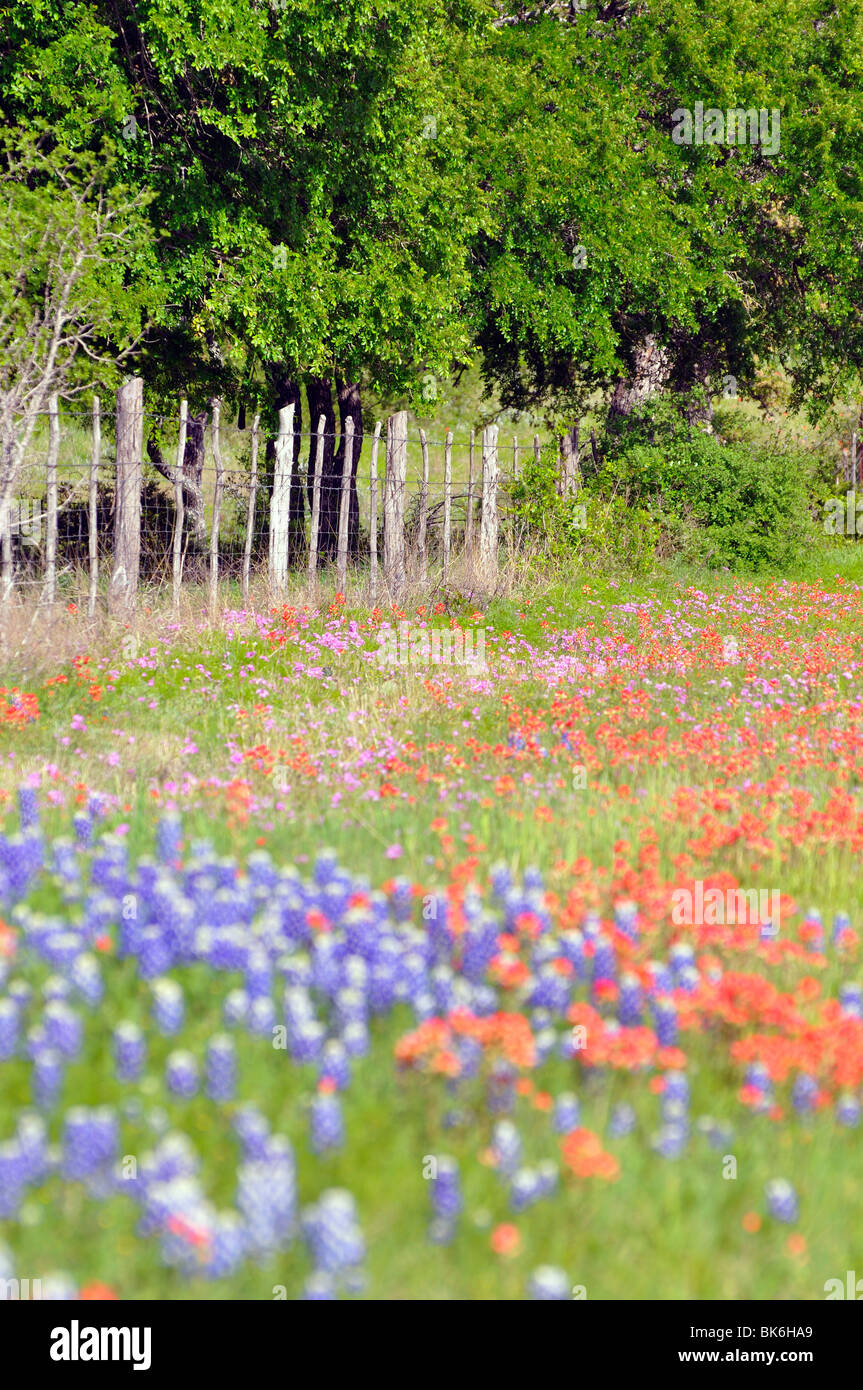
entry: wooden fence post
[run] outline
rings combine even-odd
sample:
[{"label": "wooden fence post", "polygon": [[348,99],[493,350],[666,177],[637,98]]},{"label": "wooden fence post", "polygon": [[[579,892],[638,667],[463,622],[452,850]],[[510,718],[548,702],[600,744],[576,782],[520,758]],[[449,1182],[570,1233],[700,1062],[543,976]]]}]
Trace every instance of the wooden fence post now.
[{"label": "wooden fence post", "polygon": [[344,595],[346,591],[348,548],[348,532],[351,480],[354,440],[354,421],[352,416],[348,415],[344,423],[345,443],[341,484],[337,547],[337,590]]},{"label": "wooden fence post", "polygon": [[279,409],[278,418],[278,433],[275,443],[274,477],[270,509],[269,562],[269,576],[271,585],[279,591],[283,590],[287,579],[290,511],[290,491],[293,460],[293,432],[294,402]]},{"label": "wooden fence post", "polygon": [[320,504],[324,446],[327,418],[322,412],[319,417],[318,425],[313,493],[308,563],[309,583],[312,590],[315,583],[317,567],[320,524]]},{"label": "wooden fence post", "polygon": [[184,496],[182,481],[183,477],[188,414],[188,403],[184,398],[180,403],[178,439],[174,480],[174,494],[175,512],[172,554],[172,594],[174,613],[179,615],[182,573],[184,517],[185,513]]},{"label": "wooden fence post", "polygon": [[429,473],[429,461],[427,437],[424,430],[420,428],[419,433],[421,445],[422,461],[422,479],[419,508],[417,542],[417,563],[420,582],[425,582],[427,575],[427,533],[428,511]]},{"label": "wooden fence post", "polygon": [[517,437],[514,437],[512,446],[513,452],[513,478],[516,482],[519,477],[519,449]]},{"label": "wooden fence post", "polygon": [[450,568],[452,496],[452,431],[447,428],[445,442],[444,497],[443,537],[443,563],[442,578],[445,585],[448,581]]},{"label": "wooden fence post", "polygon": [[256,512],[257,480],[260,414],[256,413],[253,419],[251,431],[251,462],[249,495],[242,575],[242,595],[244,607],[248,604],[251,556]]},{"label": "wooden fence post", "polygon": [[135,601],[139,577],[143,427],[143,379],[131,376],[117,391],[115,428],[116,462],[114,532],[114,556],[109,596],[111,608],[115,611],[131,608]]},{"label": "wooden fence post", "polygon": [[475,433],[472,428],[470,432],[469,455],[469,464],[465,534],[465,549],[468,555],[472,557],[474,541],[474,459]]},{"label": "wooden fence post", "polygon": [[220,400],[213,398],[211,402],[212,446],[215,469],[215,481],[212,523],[210,541],[210,574],[209,579],[211,620],[215,620],[217,605],[219,557],[219,537],[222,497],[224,483],[220,439]]},{"label": "wooden fence post", "polygon": [[98,476],[101,452],[101,431],[100,398],[94,395],[92,405],[92,445],[89,478],[88,501],[88,538],[89,572],[88,615],[91,619],[95,614],[98,589]]},{"label": "wooden fence post", "polygon": [[560,491],[563,497],[573,496],[577,493],[580,479],[579,458],[579,426],[577,422],[574,427],[560,437],[561,464]]},{"label": "wooden fence post", "polygon": [[498,427],[495,423],[486,426],[483,433],[482,476],[482,508],[480,542],[480,564],[484,574],[491,580],[497,576],[498,556],[498,457],[497,453]]},{"label": "wooden fence post", "polygon": [[541,449],[540,438],[538,434],[534,434],[533,441],[533,448],[535,461],[538,465],[541,461]]},{"label": "wooden fence post", "polygon": [[370,468],[370,598],[372,605],[376,606],[378,581],[378,469],[377,457],[382,425],[380,421],[376,421],[372,442]]},{"label": "wooden fence post", "polygon": [[11,599],[13,587],[12,534],[12,510],[13,502],[10,498],[0,512],[0,564],[2,564],[2,599],[4,603]]},{"label": "wooden fence post", "polygon": [[383,560],[385,581],[393,598],[398,599],[404,591],[406,580],[404,520],[407,465],[407,411],[401,411],[389,417],[387,424],[386,457],[386,472],[384,490]]},{"label": "wooden fence post", "polygon": [[46,506],[47,518],[44,602],[50,605],[55,602],[56,594],[58,495],[57,482],[57,466],[59,450],[59,404],[57,394],[52,394],[49,398],[49,440],[46,482]]}]

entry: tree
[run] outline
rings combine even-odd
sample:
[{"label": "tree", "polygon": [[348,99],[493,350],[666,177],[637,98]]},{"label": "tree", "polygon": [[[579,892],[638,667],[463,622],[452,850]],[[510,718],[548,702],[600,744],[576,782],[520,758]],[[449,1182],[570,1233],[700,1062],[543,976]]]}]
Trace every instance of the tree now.
[{"label": "tree", "polygon": [[[692,420],[710,413],[705,398],[728,377],[745,388],[766,356],[782,361],[800,398],[824,403],[861,365],[860,173],[860,74],[861,6],[858,0],[829,10],[815,0],[742,0],[717,8],[695,0],[624,3],[502,6],[482,54],[459,74],[470,111],[473,175],[489,190],[493,225],[476,238],[473,306],[486,378],[510,408],[542,408],[562,422],[579,412],[597,389],[610,393],[611,419],[624,420],[655,393],[671,389]],[[722,111],[780,111],[782,137],[776,142],[676,141],[675,112],[699,102]]]},{"label": "tree", "polygon": [[98,133],[116,138],[123,177],[153,192],[152,219],[159,236],[159,273],[166,308],[141,364],[150,388],[164,400],[186,393],[194,410],[216,393],[229,403],[263,405],[275,427],[275,387],[308,382],[319,401],[325,380],[411,390],[424,369],[446,373],[453,358],[469,351],[469,336],[462,309],[468,288],[468,239],[482,216],[482,199],[467,185],[460,131],[447,105],[456,77],[451,60],[455,43],[468,43],[488,9],[484,0],[449,6],[445,0],[366,0],[341,9],[313,0],[285,5],[198,0],[177,7],[154,0],[70,0],[61,9],[23,0],[15,15],[15,40],[0,60],[5,119],[29,119],[31,111],[87,143]]},{"label": "tree", "polygon": [[6,132],[0,144],[0,517],[8,510],[18,474],[39,417],[54,393],[70,396],[99,380],[116,381],[119,369],[141,340],[151,239],[145,213],[147,196],[110,181],[106,159],[57,145],[46,133],[15,136]]}]

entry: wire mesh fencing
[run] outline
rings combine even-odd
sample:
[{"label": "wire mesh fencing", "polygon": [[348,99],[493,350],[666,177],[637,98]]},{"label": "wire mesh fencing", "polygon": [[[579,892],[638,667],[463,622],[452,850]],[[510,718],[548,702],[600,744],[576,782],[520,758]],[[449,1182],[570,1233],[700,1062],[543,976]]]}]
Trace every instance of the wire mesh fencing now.
[{"label": "wire mesh fencing", "polygon": [[[540,437],[501,439],[496,424],[471,432],[439,430],[430,438],[400,411],[364,433],[361,421],[347,416],[339,430],[325,415],[306,430],[292,404],[279,411],[277,430],[266,430],[257,415],[243,426],[222,423],[219,402],[194,413],[184,401],[175,415],[144,410],[143,383],[135,377],[118,392],[115,409],[61,410],[55,396],[39,418],[13,479],[0,476],[0,600],[20,597],[49,603],[84,588],[91,614],[101,603],[117,609],[134,603],[139,587],[170,587],[177,604],[182,586],[205,586],[215,606],[220,582],[233,581],[247,602],[252,579],[262,576],[277,595],[292,576],[305,576],[311,592],[325,571],[343,594],[350,584],[371,601],[397,601],[408,585],[447,584],[456,568],[468,566],[475,579],[493,589],[498,570],[501,526],[527,457],[540,457]],[[834,461],[836,487],[863,488],[863,434],[812,431],[802,444]],[[576,490],[580,484],[578,427],[559,440],[560,490]]]},{"label": "wire mesh fencing", "polygon": [[191,413],[184,401],[175,417],[143,410],[141,390],[111,411],[60,411],[55,400],[39,421],[11,488],[0,479],[0,599],[16,594],[50,604],[85,583],[90,612],[102,603],[119,608],[133,603],[140,586],[170,586],[178,602],[181,585],[206,585],[215,604],[220,581],[233,580],[247,600],[252,579],[262,574],[276,594],[299,572],[312,589],[326,570],[342,593],[351,583],[372,601],[397,599],[410,583],[448,583],[456,563],[467,561],[493,585],[497,571],[501,516],[506,514],[511,485],[520,475],[525,451],[517,438],[501,443],[495,424],[458,438],[449,430],[430,438],[400,411],[365,434],[349,416],[339,430],[322,416],[316,429],[301,429],[292,405],[280,410],[277,431],[266,431],[257,416],[244,428],[222,424],[218,403],[206,412]]}]

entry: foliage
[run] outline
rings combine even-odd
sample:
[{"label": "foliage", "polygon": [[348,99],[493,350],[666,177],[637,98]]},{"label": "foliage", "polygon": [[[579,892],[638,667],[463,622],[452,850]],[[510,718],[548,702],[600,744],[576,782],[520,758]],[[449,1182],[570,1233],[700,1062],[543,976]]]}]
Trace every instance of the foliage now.
[{"label": "foliage", "polygon": [[512,491],[513,515],[516,528],[521,534],[540,540],[547,554],[556,559],[572,556],[578,563],[613,570],[623,565],[635,573],[649,569],[654,558],[660,527],[644,508],[627,505],[623,498],[606,494],[594,483],[570,496],[562,496],[559,487],[559,461],[554,450],[546,450],[538,462],[532,455],[527,462],[521,478]]},{"label": "foliage", "polygon": [[616,494],[629,506],[644,508],[661,527],[667,546],[682,551],[684,557],[718,567],[756,571],[769,566],[785,572],[801,559],[816,537],[812,509],[819,487],[816,466],[811,456],[796,448],[740,441],[724,443],[714,435],[688,426],[663,402],[654,404],[630,435],[611,437],[599,468],[593,471],[595,485],[608,495]]}]

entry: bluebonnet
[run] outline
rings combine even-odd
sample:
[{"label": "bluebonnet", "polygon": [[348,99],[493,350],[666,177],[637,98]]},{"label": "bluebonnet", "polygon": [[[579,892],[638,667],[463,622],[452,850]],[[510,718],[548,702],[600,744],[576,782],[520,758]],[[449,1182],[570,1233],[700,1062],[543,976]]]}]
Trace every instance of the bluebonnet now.
[{"label": "bluebonnet", "polygon": [[113,1046],[116,1076],[120,1081],[136,1081],[142,1073],[146,1060],[146,1044],[142,1030],[134,1023],[124,1023],[117,1026],[113,1035]]},{"label": "bluebonnet", "polygon": [[799,1213],[799,1204],[797,1196],[791,1183],[783,1179],[774,1179],[766,1184],[765,1193],[769,1212],[775,1219],[784,1223],[791,1223],[797,1220]]},{"label": "bluebonnet", "polygon": [[522,1149],[521,1138],[514,1124],[508,1120],[500,1120],[493,1128],[491,1139],[491,1146],[495,1156],[497,1169],[502,1174],[509,1177],[514,1175],[521,1163]]},{"label": "bluebonnet", "polygon": [[316,1094],[310,1106],[311,1142],[314,1152],[320,1154],[342,1146],[345,1138],[344,1122],[341,1103],[335,1094]]},{"label": "bluebonnet", "polygon": [[17,797],[20,825],[22,830],[27,830],[38,826],[39,819],[38,795],[35,787],[28,785],[23,785],[18,788]]},{"label": "bluebonnet", "polygon": [[365,1244],[360,1230],[355,1200],[349,1192],[338,1188],[323,1192],[316,1205],[304,1211],[302,1225],[307,1244],[316,1268],[326,1273],[335,1274],[361,1263],[365,1255]]},{"label": "bluebonnet", "polygon": [[819,1087],[815,1078],[802,1072],[796,1077],[792,1086],[791,1097],[793,1107],[799,1113],[803,1114],[810,1113],[814,1110],[815,1102],[819,1093]]},{"label": "bluebonnet", "polygon": [[458,1164],[454,1159],[448,1156],[442,1156],[436,1159],[436,1170],[432,1175],[430,1183],[432,1207],[436,1216],[453,1223],[461,1213],[463,1206]]},{"label": "bluebonnet", "polygon": [[644,1010],[643,993],[639,977],[631,972],[626,972],[620,978],[618,1002],[618,1018],[621,1025],[625,1027],[633,1027],[638,1026],[643,1022]]},{"label": "bluebonnet", "polygon": [[170,1054],[166,1062],[165,1075],[166,1083],[170,1091],[181,1098],[188,1099],[197,1092],[199,1084],[199,1074],[197,1062],[193,1054],[185,1050],[176,1050]]},{"label": "bluebonnet", "polygon": [[153,1001],[153,1017],[159,1032],[166,1036],[172,1036],[181,1031],[185,1016],[185,1005],[183,991],[178,982],[169,978],[158,978],[152,983]]},{"label": "bluebonnet", "polygon": [[232,1038],[226,1034],[219,1034],[212,1037],[207,1044],[205,1058],[206,1092],[211,1101],[226,1102],[233,1099],[236,1091],[237,1075],[236,1050]]},{"label": "bluebonnet", "polygon": [[838,1123],[844,1127],[855,1128],[859,1125],[861,1117],[861,1102],[853,1093],[844,1093],[838,1097],[836,1104],[836,1116]]},{"label": "bluebonnet", "polygon": [[580,1102],[574,1093],[560,1093],[556,1098],[552,1115],[552,1125],[556,1133],[564,1135],[579,1127],[581,1122]]},{"label": "bluebonnet", "polygon": [[55,1001],[48,1004],[43,1011],[43,1017],[47,1044],[68,1059],[73,1059],[79,1054],[83,1041],[83,1025],[80,1016],[62,1001]]},{"label": "bluebonnet", "polygon": [[637,1122],[636,1114],[632,1106],[623,1102],[614,1107],[609,1118],[608,1131],[611,1137],[622,1137],[628,1135],[635,1129]]},{"label": "bluebonnet", "polygon": [[349,1086],[351,1078],[351,1067],[344,1046],[339,1040],[331,1039],[325,1043],[318,1064],[319,1078],[329,1078],[338,1090],[344,1090]]},{"label": "bluebonnet", "polygon": [[534,1301],[559,1301],[570,1300],[570,1285],[566,1272],[559,1268],[551,1266],[541,1266],[532,1272],[528,1281],[528,1294],[530,1299]]},{"label": "bluebonnet", "polygon": [[56,1105],[60,1097],[64,1077],[62,1056],[57,1052],[47,1048],[39,1051],[33,1061],[32,1078],[32,1092],[34,1103],[40,1108],[49,1109]]},{"label": "bluebonnet", "polygon": [[0,997],[0,1060],[8,1060],[15,1056],[18,1050],[20,1041],[20,1011],[12,999]]},{"label": "bluebonnet", "polygon": [[661,1047],[673,1047],[677,1041],[677,1010],[673,1001],[665,996],[653,999],[652,1008],[656,1035]]}]

